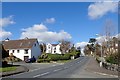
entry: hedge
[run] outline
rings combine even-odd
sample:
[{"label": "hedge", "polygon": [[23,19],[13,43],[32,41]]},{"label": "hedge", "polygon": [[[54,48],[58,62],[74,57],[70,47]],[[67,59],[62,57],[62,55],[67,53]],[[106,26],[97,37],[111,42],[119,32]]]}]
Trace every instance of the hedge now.
[{"label": "hedge", "polygon": [[118,64],[118,55],[119,57],[118,53],[114,53],[114,54],[109,55],[111,56],[106,57],[106,61],[109,63],[114,64]]},{"label": "hedge", "polygon": [[2,61],[2,66],[0,66],[1,67],[7,67],[8,65],[7,61]]},{"label": "hedge", "polygon": [[38,63],[45,62],[50,62],[50,59],[38,59],[37,61]]},{"label": "hedge", "polygon": [[[46,54],[46,53],[41,55],[37,61],[40,62],[48,62],[52,61],[65,60],[70,60],[71,58],[71,56],[75,56],[75,58],[79,57],[80,53],[78,52],[74,52],[76,53],[72,53],[60,54],[49,54],[51,53]],[[45,58],[43,57],[46,56]]]},{"label": "hedge", "polygon": [[48,58],[50,58],[51,61],[55,61],[62,60],[69,60],[70,59],[70,55],[68,54],[63,54],[65,55],[59,54],[50,54],[49,53]]},{"label": "hedge", "polygon": [[78,58],[80,56],[80,52],[74,52],[70,53],[71,56],[75,56],[75,58]]}]

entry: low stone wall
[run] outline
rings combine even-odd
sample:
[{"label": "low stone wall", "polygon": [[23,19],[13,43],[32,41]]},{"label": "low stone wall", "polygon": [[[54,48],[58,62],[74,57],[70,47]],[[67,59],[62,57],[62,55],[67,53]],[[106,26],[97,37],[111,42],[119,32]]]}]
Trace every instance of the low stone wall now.
[{"label": "low stone wall", "polygon": [[[103,63],[102,61],[102,65],[105,69],[113,71],[119,71],[120,73],[120,67],[118,65],[109,63],[104,61]],[[97,62],[100,63],[100,59],[96,58]]]},{"label": "low stone wall", "polygon": [[120,71],[118,65],[114,64],[106,63],[108,62],[103,62],[103,67],[109,70],[114,71]]}]

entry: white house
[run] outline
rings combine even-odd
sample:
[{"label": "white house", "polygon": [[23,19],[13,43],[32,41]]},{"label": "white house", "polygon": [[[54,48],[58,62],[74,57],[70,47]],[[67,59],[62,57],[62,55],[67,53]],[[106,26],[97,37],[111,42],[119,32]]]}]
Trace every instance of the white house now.
[{"label": "white house", "polygon": [[46,43],[46,53],[57,54],[61,54],[60,48],[60,44],[52,44],[48,43],[47,45]]},{"label": "white house", "polygon": [[36,58],[41,55],[41,50],[38,42],[37,39],[31,39],[25,38],[27,39],[13,40],[6,40],[2,42],[3,45],[6,50],[7,50],[9,54],[9,56],[12,52],[14,56],[17,56],[15,57],[22,59],[20,60],[25,60],[30,58],[34,56]]}]

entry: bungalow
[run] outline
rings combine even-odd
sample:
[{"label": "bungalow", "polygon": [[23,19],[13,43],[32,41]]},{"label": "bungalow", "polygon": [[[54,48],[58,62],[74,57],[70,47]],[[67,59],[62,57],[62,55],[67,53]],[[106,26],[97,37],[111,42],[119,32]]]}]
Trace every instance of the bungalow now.
[{"label": "bungalow", "polygon": [[2,42],[3,45],[6,51],[8,51],[9,54],[9,56],[12,52],[14,56],[17,56],[15,57],[22,59],[20,60],[25,60],[33,57],[34,56],[36,58],[41,55],[41,50],[39,46],[39,44],[37,40],[38,39],[31,39],[25,38],[27,39],[13,40],[6,40]]},{"label": "bungalow", "polygon": [[61,54],[60,48],[60,44],[52,44],[48,43],[47,45],[46,43],[46,53],[59,54]]}]

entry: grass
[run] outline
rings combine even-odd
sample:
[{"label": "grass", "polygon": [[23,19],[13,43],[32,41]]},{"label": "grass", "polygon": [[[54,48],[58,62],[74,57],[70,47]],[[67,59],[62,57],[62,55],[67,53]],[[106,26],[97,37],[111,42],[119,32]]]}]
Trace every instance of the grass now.
[{"label": "grass", "polygon": [[9,67],[4,67],[0,68],[0,72],[5,72],[14,71],[18,68],[16,66],[13,66]]}]

